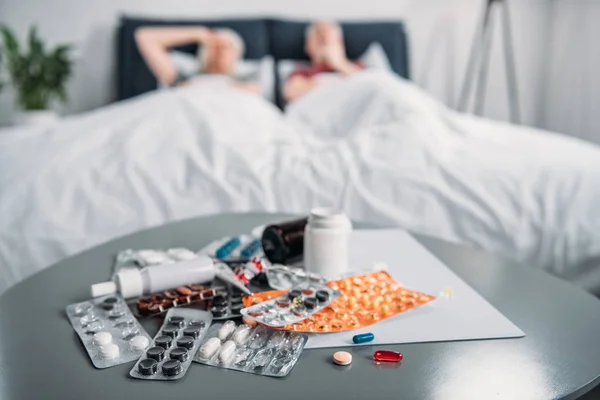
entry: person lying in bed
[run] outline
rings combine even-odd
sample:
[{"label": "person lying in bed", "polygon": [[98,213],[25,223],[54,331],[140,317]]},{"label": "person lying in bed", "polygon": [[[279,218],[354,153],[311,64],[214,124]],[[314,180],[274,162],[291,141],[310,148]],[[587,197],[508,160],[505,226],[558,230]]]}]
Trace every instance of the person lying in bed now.
[{"label": "person lying in bed", "polygon": [[[245,47],[242,39],[237,33],[230,29],[221,28],[212,30],[201,26],[194,27],[146,27],[138,28],[135,33],[135,38],[138,48],[146,63],[158,81],[169,86],[176,86],[188,84],[192,79],[177,69],[169,54],[169,48],[195,43],[199,45],[198,60],[198,72],[204,74],[225,75],[235,77],[236,68],[243,55]],[[233,84],[240,89],[260,93],[260,88],[258,84],[253,82],[243,82],[234,79]]]},{"label": "person lying in bed", "polygon": [[316,87],[327,81],[318,79],[320,74],[333,74],[345,76],[351,75],[365,68],[362,64],[348,60],[345,49],[342,30],[338,24],[328,21],[318,21],[309,26],[306,32],[306,36],[305,51],[309,57],[312,65],[308,67],[299,67],[292,73],[285,84],[283,94],[286,102],[291,102],[301,97]]}]

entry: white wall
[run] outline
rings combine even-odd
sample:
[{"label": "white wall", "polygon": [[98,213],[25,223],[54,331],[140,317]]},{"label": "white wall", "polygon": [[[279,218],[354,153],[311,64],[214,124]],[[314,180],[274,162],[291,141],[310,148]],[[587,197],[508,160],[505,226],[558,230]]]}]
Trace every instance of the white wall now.
[{"label": "white wall", "polygon": [[[114,66],[114,34],[119,15],[123,13],[148,16],[196,18],[230,16],[285,16],[294,18],[391,19],[403,18],[407,24],[410,40],[413,79],[448,104],[454,104],[462,83],[467,56],[484,0],[309,0],[297,1],[267,0],[114,0],[92,1],[70,0],[0,0],[0,23],[5,23],[14,28],[20,37],[24,37],[29,25],[38,24],[41,35],[51,43],[67,42],[76,43],[78,56],[74,75],[69,84],[70,103],[61,110],[66,113],[80,112],[104,105],[113,99],[115,83]],[[550,2],[546,0],[510,0],[513,30],[523,120],[525,124],[543,126],[542,96],[546,94],[542,89],[542,53]],[[500,36],[496,35],[490,73],[485,115],[499,119],[507,119],[508,113],[505,91]],[[14,105],[9,91],[5,90],[0,96],[0,125],[8,123]]]},{"label": "white wall", "polygon": [[542,79],[544,83],[541,96],[543,100],[539,118],[542,127],[600,143],[600,47],[597,42],[600,37],[600,2],[596,0],[572,0],[570,1],[555,1],[551,3],[547,28],[548,40],[545,44],[546,65]]}]

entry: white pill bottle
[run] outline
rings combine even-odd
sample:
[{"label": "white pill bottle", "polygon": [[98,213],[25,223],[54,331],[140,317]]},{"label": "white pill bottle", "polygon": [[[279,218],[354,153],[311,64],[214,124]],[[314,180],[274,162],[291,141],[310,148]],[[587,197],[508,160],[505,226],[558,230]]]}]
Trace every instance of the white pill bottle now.
[{"label": "white pill bottle", "polygon": [[352,224],[350,220],[343,212],[329,208],[316,208],[311,210],[305,230],[304,239],[304,266],[307,271],[320,275],[326,278],[333,279],[340,277],[348,271],[348,259],[349,241],[352,230]]}]

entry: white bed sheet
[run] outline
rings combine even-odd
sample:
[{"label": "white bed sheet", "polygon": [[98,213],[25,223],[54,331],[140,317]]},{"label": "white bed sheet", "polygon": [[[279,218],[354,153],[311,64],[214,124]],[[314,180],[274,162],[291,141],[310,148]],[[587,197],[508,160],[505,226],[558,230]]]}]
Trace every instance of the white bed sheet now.
[{"label": "white bed sheet", "polygon": [[313,206],[328,205],[344,209],[352,218],[390,224],[491,251],[568,278],[591,290],[600,290],[600,273],[588,261],[600,255],[600,216],[594,210],[600,199],[600,150],[595,146],[559,135],[461,115],[451,111],[408,82],[383,72],[365,72],[345,81],[319,89],[289,107],[285,115],[257,96],[225,88],[185,88],[149,94],[82,115],[71,117],[50,128],[17,128],[0,131],[0,291],[61,259],[118,236],[166,222],[206,214],[235,211],[276,211],[304,213]]}]

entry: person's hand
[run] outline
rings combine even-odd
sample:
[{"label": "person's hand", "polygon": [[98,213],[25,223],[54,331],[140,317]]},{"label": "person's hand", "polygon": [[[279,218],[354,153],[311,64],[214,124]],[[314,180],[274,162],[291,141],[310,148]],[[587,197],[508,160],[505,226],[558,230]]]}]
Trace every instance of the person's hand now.
[{"label": "person's hand", "polygon": [[209,29],[201,26],[197,28],[197,40],[199,44],[208,44],[212,41],[214,36],[213,32]]},{"label": "person's hand", "polygon": [[323,57],[324,61],[328,67],[337,72],[343,72],[347,67],[349,63],[350,63],[345,54],[343,47],[339,46],[330,45],[323,48]]}]

